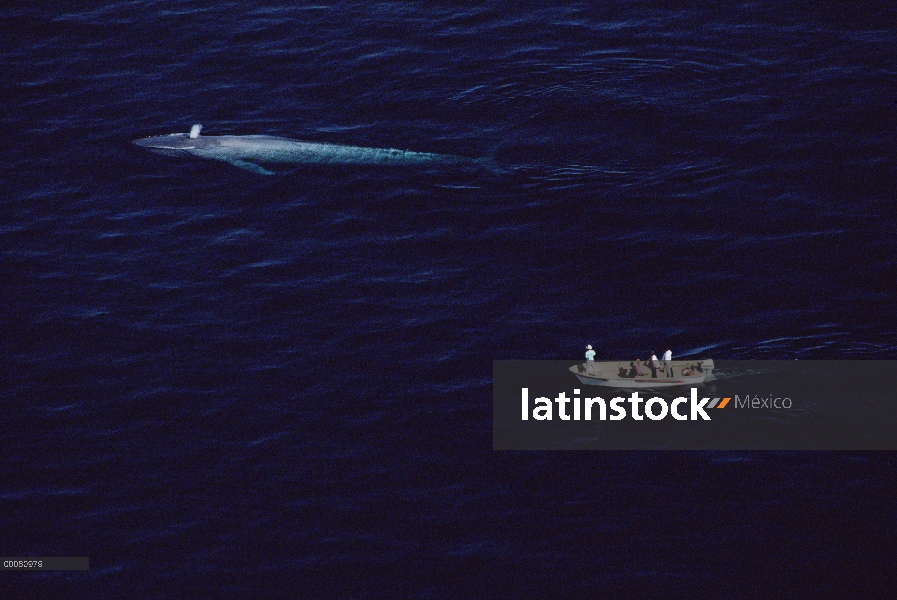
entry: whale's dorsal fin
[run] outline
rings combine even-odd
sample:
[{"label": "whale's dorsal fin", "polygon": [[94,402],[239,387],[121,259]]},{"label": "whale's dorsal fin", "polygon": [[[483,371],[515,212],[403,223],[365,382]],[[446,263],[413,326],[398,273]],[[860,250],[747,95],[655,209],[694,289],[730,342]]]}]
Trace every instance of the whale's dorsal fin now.
[{"label": "whale's dorsal fin", "polygon": [[191,130],[189,134],[189,138],[192,139],[196,139],[199,137],[202,126],[201,124],[194,124],[191,128]]}]

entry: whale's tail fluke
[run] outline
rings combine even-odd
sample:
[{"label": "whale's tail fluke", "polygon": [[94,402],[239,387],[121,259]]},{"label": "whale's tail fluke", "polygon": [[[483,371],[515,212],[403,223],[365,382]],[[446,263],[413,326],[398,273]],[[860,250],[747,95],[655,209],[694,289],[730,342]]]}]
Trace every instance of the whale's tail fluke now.
[{"label": "whale's tail fluke", "polygon": [[196,139],[199,137],[202,126],[201,124],[194,124],[191,128],[189,135],[189,139]]}]

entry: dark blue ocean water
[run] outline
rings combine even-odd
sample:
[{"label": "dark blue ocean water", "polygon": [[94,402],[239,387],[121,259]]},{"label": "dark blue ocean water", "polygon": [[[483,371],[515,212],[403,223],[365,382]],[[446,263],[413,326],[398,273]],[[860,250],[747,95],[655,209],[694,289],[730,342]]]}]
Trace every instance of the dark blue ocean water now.
[{"label": "dark blue ocean water", "polygon": [[[534,597],[663,596],[885,595],[895,570],[895,456],[889,453],[500,453],[491,451],[492,359],[579,358],[587,342],[605,359],[630,358],[671,347],[676,355],[729,359],[891,358],[897,353],[895,168],[897,12],[890,3],[685,3],[636,2],[523,9],[499,3],[197,3],[140,0],[108,3],[14,3],[0,10],[3,111],[0,338],[4,366],[0,399],[0,555],[91,557],[90,573],[0,574],[1,598]],[[199,121],[207,134],[258,134],[496,159],[503,173],[448,169],[299,165],[267,178],[217,162],[156,156],[130,144],[134,138],[187,130]]]}]

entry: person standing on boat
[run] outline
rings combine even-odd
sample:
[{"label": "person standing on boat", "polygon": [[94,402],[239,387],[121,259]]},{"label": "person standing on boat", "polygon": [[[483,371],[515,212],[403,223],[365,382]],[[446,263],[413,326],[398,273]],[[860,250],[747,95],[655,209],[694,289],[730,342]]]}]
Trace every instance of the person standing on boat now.
[{"label": "person standing on boat", "polygon": [[657,378],[657,371],[660,365],[655,353],[652,351],[649,359],[651,372],[652,374],[652,378]]},{"label": "person standing on boat", "polygon": [[595,369],[594,358],[596,354],[591,345],[587,345],[586,350],[585,357],[587,361],[586,364],[586,372],[591,375],[595,375]]},{"label": "person standing on boat", "polygon": [[672,360],[672,354],[670,349],[667,349],[662,356],[664,364],[664,371],[667,377],[673,377]]}]

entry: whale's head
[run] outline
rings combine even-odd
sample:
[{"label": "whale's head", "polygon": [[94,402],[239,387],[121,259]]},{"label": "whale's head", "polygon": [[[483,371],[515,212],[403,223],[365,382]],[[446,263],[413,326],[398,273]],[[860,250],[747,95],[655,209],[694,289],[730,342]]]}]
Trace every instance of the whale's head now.
[{"label": "whale's head", "polygon": [[189,153],[193,150],[202,149],[215,144],[214,138],[204,138],[199,135],[202,125],[196,124],[191,129],[191,133],[177,133],[150,137],[138,139],[132,142],[136,145],[157,153],[176,156]]}]

